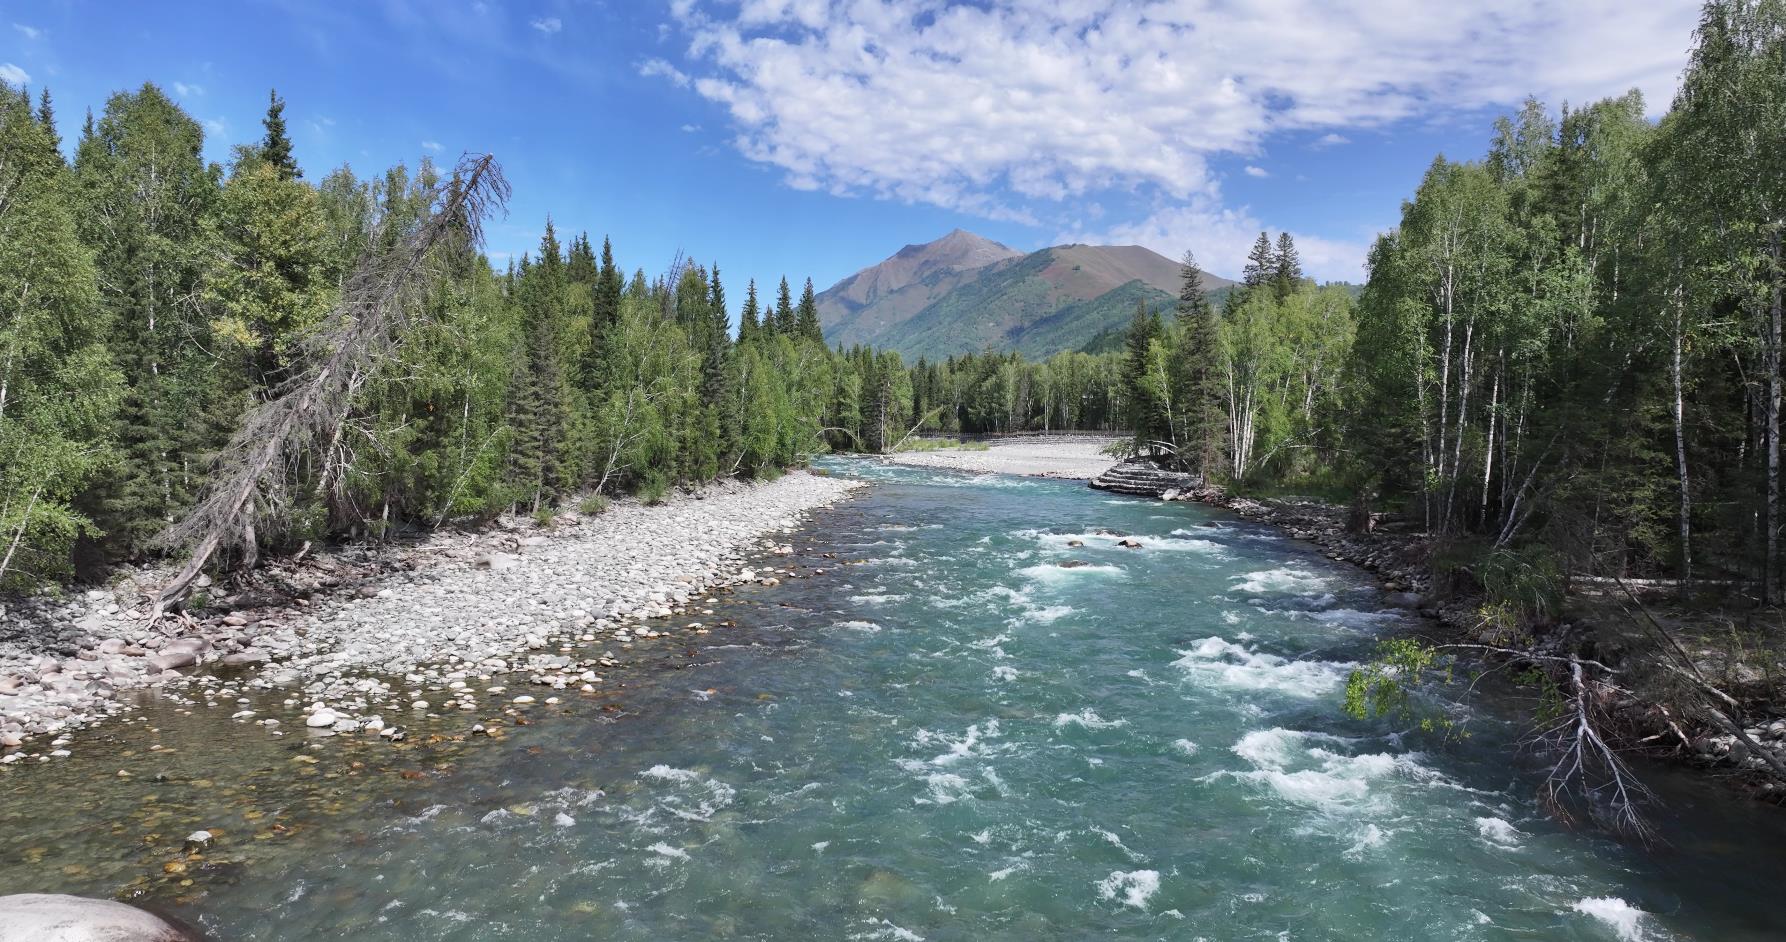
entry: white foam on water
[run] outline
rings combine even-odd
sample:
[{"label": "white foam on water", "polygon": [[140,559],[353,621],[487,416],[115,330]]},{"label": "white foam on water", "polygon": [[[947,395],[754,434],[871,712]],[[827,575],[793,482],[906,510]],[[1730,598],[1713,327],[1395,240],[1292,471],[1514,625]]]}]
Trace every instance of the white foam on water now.
[{"label": "white foam on water", "polygon": [[1648,914],[1617,897],[1595,897],[1582,899],[1572,904],[1572,909],[1599,921],[1610,927],[1622,942],[1640,942],[1647,938],[1643,928],[1643,922]]},{"label": "white foam on water", "polygon": [[832,627],[838,629],[856,631],[866,633],[876,633],[882,630],[881,626],[875,622],[863,620],[851,620],[834,623]]},{"label": "white foam on water", "polygon": [[1159,890],[1160,880],[1158,872],[1151,870],[1116,871],[1096,883],[1099,899],[1108,901],[1119,900],[1122,904],[1146,911],[1148,900]]},{"label": "white foam on water", "polygon": [[1050,564],[1027,567],[1017,570],[1017,574],[1027,579],[1046,584],[1056,584],[1066,581],[1089,577],[1123,578],[1127,575],[1120,566],[1101,564],[1089,564],[1080,566],[1066,567]]},{"label": "white foam on water", "polygon": [[1042,624],[1050,624],[1077,611],[1074,607],[1065,605],[1042,606],[1021,616],[1023,620]]},{"label": "white foam on water", "polygon": [[1387,835],[1374,824],[1368,824],[1356,833],[1354,844],[1345,852],[1344,856],[1350,859],[1360,859],[1367,850],[1381,846],[1387,841]]},{"label": "white foam on water", "polygon": [[1185,672],[1188,677],[1227,688],[1246,691],[1271,690],[1302,697],[1314,697],[1329,694],[1343,684],[1346,673],[1356,666],[1352,663],[1291,660],[1275,655],[1255,652],[1219,637],[1213,636],[1196,641],[1190,649],[1178,651],[1182,657],[1171,663]]},{"label": "white foam on water", "polygon": [[934,772],[925,776],[928,798],[915,798],[914,803],[945,805],[971,797],[971,785],[965,777],[954,773]]},{"label": "white foam on water", "polygon": [[1371,611],[1343,608],[1339,608],[1316,612],[1308,613],[1308,617],[1324,623],[1351,628],[1370,629],[1379,628],[1388,623],[1398,621],[1403,617],[1402,613],[1394,611]]},{"label": "white foam on water", "polygon": [[983,756],[989,753],[984,741],[998,738],[1002,734],[998,719],[990,719],[983,723],[971,725],[961,736],[957,737],[922,729],[915,734],[914,745],[928,746],[940,743],[946,745],[947,751],[929,760],[929,764],[937,766],[950,765],[966,758]]},{"label": "white foam on water", "polygon": [[1014,681],[1019,677],[1019,673],[1016,669],[1003,665],[998,665],[993,668],[993,676],[997,679],[1004,682]]},{"label": "white foam on water", "polygon": [[1492,846],[1507,849],[1516,849],[1522,846],[1525,835],[1508,822],[1498,817],[1476,817],[1475,821],[1481,839]]},{"label": "white foam on water", "polygon": [[852,603],[876,605],[902,601],[906,600],[908,596],[902,594],[886,593],[866,593],[849,597]]},{"label": "white foam on water", "polygon": [[847,938],[853,940],[891,940],[891,942],[925,942],[924,937],[897,925],[883,918],[883,919],[869,921],[865,930],[850,933]]},{"label": "white foam on water", "polygon": [[897,556],[886,556],[867,559],[857,565],[864,567],[915,567],[920,565],[919,561],[907,557]]},{"label": "white foam on water", "polygon": [[1263,784],[1285,801],[1328,814],[1349,814],[1372,809],[1373,799],[1386,797],[1379,787],[1386,782],[1398,778],[1426,781],[1438,780],[1439,774],[1419,763],[1419,753],[1395,755],[1380,753],[1349,755],[1323,748],[1313,743],[1335,744],[1345,740],[1324,734],[1276,728],[1249,732],[1231,748],[1234,753],[1255,767],[1251,771],[1232,773],[1235,778]]},{"label": "white foam on water", "polygon": [[1280,594],[1313,595],[1321,593],[1328,582],[1326,578],[1307,570],[1285,567],[1256,571],[1233,577],[1237,582],[1231,591],[1253,595]]},{"label": "white foam on water", "polygon": [[811,849],[818,853],[823,853],[830,845],[831,841],[820,841],[812,844]]},{"label": "white foam on water", "polygon": [[1200,751],[1200,747],[1194,742],[1188,739],[1181,738],[1176,740],[1172,743],[1173,747],[1185,756],[1194,756]]},{"label": "white foam on water", "polygon": [[1057,715],[1053,722],[1054,728],[1061,729],[1075,725],[1085,729],[1106,729],[1128,725],[1126,719],[1105,720],[1088,707],[1077,713],[1062,713]]},{"label": "white foam on water", "polygon": [[685,861],[690,860],[690,855],[685,851],[662,842],[651,845],[648,849],[654,853],[666,858]]},{"label": "white foam on water", "polygon": [[1029,865],[1025,861],[1013,861],[1009,866],[988,873],[989,882],[999,882],[1016,873],[1029,869]]},{"label": "white foam on water", "polygon": [[707,821],[720,810],[732,804],[736,794],[734,789],[726,783],[711,779],[691,770],[676,768],[660,764],[641,773],[641,777],[668,783],[668,787],[655,793],[658,808],[678,818],[691,821]]},{"label": "white foam on water", "polygon": [[1132,862],[1138,863],[1144,860],[1144,856],[1128,848],[1117,834],[1101,828],[1093,827],[1090,831],[1099,836],[1122,852]]}]

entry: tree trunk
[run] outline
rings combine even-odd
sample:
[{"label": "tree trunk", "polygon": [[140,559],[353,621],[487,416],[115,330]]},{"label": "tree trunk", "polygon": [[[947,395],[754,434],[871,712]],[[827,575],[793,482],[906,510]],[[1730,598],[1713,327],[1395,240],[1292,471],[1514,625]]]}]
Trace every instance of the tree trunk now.
[{"label": "tree trunk", "polygon": [[1766,491],[1764,503],[1765,552],[1762,585],[1762,599],[1764,603],[1774,603],[1778,556],[1780,442],[1780,411],[1782,391],[1781,362],[1782,320],[1782,303],[1779,274],[1780,254],[1780,231],[1776,229],[1769,237],[1769,251],[1774,267],[1773,287],[1765,338],[1765,365],[1767,388],[1765,405]]},{"label": "tree trunk", "polygon": [[1675,286],[1675,308],[1673,326],[1671,376],[1673,399],[1672,405],[1679,498],[1678,525],[1681,579],[1690,590],[1692,581],[1692,561],[1690,533],[1691,505],[1689,468],[1687,456],[1684,423],[1683,362],[1683,305],[1680,285]]}]

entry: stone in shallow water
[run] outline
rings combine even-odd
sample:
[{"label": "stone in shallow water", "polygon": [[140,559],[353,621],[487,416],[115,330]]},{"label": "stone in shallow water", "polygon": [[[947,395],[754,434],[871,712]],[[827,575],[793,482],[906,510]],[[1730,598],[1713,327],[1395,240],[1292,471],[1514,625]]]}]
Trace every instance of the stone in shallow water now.
[{"label": "stone in shallow water", "polygon": [[20,894],[0,897],[0,942],[158,942],[194,942],[201,937],[197,934],[147,912],[122,903],[60,894]]}]

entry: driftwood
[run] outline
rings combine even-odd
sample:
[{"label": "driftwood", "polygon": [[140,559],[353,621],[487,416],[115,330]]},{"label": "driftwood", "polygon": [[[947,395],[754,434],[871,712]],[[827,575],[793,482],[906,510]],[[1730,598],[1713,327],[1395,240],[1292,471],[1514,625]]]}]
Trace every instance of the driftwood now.
[{"label": "driftwood", "polygon": [[[212,484],[188,514],[157,537],[163,548],[190,550],[185,567],[159,592],[152,618],[186,598],[206,564],[219,552],[240,551],[244,564],[252,567],[257,553],[256,526],[285,505],[294,483],[288,470],[307,450],[331,451],[349,417],[355,394],[395,352],[408,332],[427,316],[422,302],[437,261],[445,254],[482,245],[482,220],[505,205],[510,189],[492,155],[467,156],[433,191],[428,215],[404,238],[373,238],[327,318],[300,340],[296,373],[269,399],[247,411],[211,474]],[[337,463],[326,462],[316,486],[322,492],[340,478]]]}]

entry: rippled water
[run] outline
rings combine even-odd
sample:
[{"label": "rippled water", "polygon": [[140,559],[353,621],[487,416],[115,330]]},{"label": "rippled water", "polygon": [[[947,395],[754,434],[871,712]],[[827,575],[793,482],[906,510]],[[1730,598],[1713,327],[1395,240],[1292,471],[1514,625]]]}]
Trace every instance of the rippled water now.
[{"label": "rippled water", "polygon": [[[421,728],[410,751],[340,738],[314,749],[164,706],[109,734],[118,753],[25,770],[0,781],[0,888],[111,893],[131,884],[231,939],[1088,939],[1771,939],[1786,931],[1770,895],[1786,875],[1777,813],[1693,790],[1662,821],[1670,846],[1649,852],[1557,826],[1532,803],[1533,783],[1494,716],[1473,716],[1474,738],[1442,746],[1344,720],[1336,707],[1346,671],[1396,619],[1360,575],[1270,531],[1195,507],[1107,497],[1069,483],[947,474],[838,461],[829,467],[882,485],[824,516],[797,546],[825,575],[739,593],[718,614],[741,624],[697,650],[661,645],[648,676],[601,698],[542,710],[499,743],[432,742]],[[180,834],[209,825],[222,836],[198,861],[175,853]],[[1101,529],[1140,535],[1145,549],[1120,549]],[[434,732],[456,736],[472,721],[447,717]]]}]

